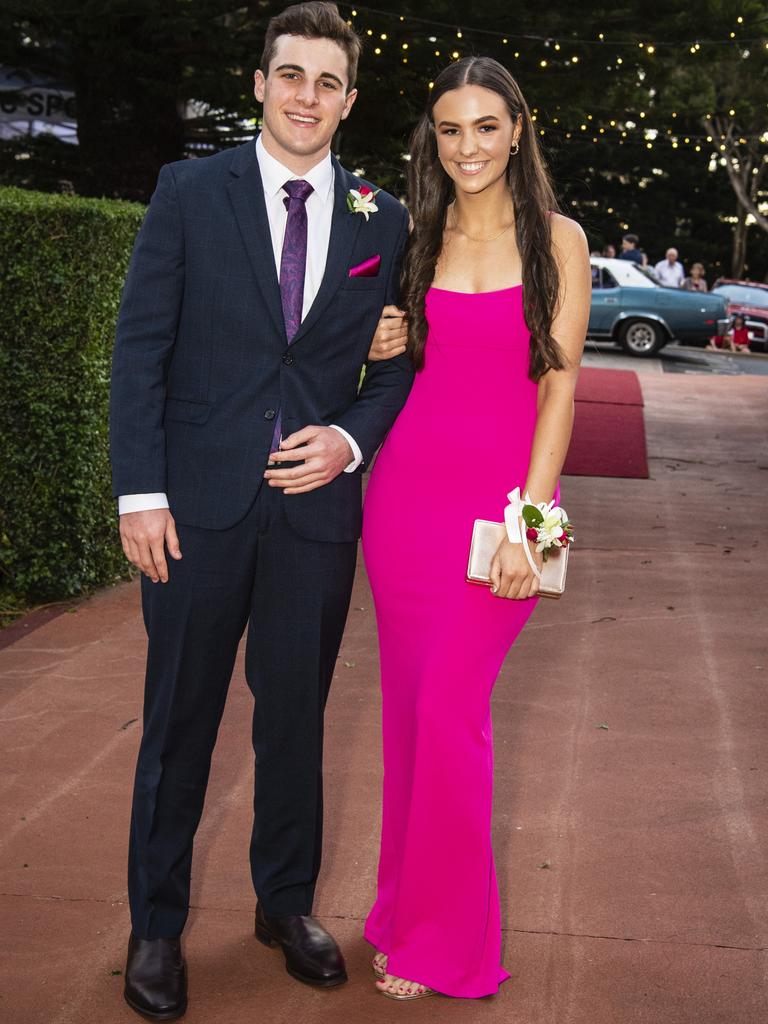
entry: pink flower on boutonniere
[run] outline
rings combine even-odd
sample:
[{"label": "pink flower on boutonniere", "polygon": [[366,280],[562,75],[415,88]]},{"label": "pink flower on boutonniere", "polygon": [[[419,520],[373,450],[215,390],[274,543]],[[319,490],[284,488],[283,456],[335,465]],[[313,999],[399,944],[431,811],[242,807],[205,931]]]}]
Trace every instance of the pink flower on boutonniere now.
[{"label": "pink flower on boutonniere", "polygon": [[359,190],[351,189],[347,195],[347,205],[350,212],[357,213],[363,213],[367,222],[370,214],[378,212],[378,208],[375,202],[375,198],[380,190],[373,190],[362,184]]}]

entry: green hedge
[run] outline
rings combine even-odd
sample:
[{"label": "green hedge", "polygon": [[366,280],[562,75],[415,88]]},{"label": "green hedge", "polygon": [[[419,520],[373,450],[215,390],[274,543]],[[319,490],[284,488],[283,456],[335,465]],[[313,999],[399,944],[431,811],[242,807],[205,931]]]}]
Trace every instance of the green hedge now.
[{"label": "green hedge", "polygon": [[51,601],[82,593],[124,574],[127,567],[118,542],[115,504],[112,500],[108,456],[108,397],[111,353],[120,295],[132,246],[145,209],[141,205],[109,200],[93,200],[0,187],[0,605]]}]

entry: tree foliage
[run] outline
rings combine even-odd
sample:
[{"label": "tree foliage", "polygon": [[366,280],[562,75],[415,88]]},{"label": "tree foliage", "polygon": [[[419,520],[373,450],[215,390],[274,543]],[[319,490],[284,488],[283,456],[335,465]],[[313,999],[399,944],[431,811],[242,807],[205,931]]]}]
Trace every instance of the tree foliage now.
[{"label": "tree foliage", "polygon": [[[428,84],[455,53],[489,53],[507,65],[518,80],[543,132],[540,138],[565,208],[583,223],[595,248],[633,229],[654,260],[674,243],[686,260],[701,259],[716,273],[732,269],[762,278],[768,263],[765,181],[767,163],[768,17],[763,0],[703,0],[695,6],[681,0],[599,1],[585,13],[562,0],[539,6],[501,0],[482,0],[469,8],[456,0],[394,0],[373,10],[340,5],[365,40],[357,105],[333,144],[346,165],[363,171],[382,186],[402,195],[408,137],[428,95]],[[7,0],[0,11],[0,62],[51,71],[73,84],[77,94],[80,145],[75,155],[47,142],[26,143],[21,161],[17,146],[0,151],[0,179],[54,189],[69,180],[80,193],[147,199],[162,162],[231,145],[254,133],[258,111],[252,94],[252,75],[260,57],[267,20],[287,4],[270,0],[234,5],[228,0]]]}]

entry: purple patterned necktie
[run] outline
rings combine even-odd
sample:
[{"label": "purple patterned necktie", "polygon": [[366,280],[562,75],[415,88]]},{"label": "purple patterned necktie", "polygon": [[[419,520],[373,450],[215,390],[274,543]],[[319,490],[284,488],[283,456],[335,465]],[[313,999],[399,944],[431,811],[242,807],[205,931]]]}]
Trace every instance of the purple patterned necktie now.
[{"label": "purple patterned necktie", "polygon": [[[307,223],[306,201],[314,190],[312,185],[304,180],[290,180],[282,187],[287,194],[283,201],[288,212],[286,228],[282,250],[279,282],[287,340],[290,345],[300,326],[302,319],[307,253]],[[281,437],[281,414],[278,410],[271,448],[272,452],[278,450]]]}]

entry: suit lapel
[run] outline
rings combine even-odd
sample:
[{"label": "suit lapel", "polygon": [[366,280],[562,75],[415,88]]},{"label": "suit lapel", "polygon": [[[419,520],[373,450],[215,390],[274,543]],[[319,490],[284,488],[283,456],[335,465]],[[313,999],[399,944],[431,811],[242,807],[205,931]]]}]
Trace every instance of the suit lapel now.
[{"label": "suit lapel", "polygon": [[351,253],[364,219],[362,215],[350,213],[346,201],[348,191],[357,186],[356,180],[343,169],[337,160],[333,157],[334,171],[334,205],[326,266],[322,282],[314,301],[293,340],[291,344],[296,344],[318,321],[348,274]]},{"label": "suit lapel", "polygon": [[251,140],[236,151],[230,170],[233,176],[228,185],[228,193],[236,216],[238,227],[266,306],[281,336],[285,339],[285,330],[280,289],[274,262],[270,230],[265,201],[262,181],[255,149],[255,141]]}]

